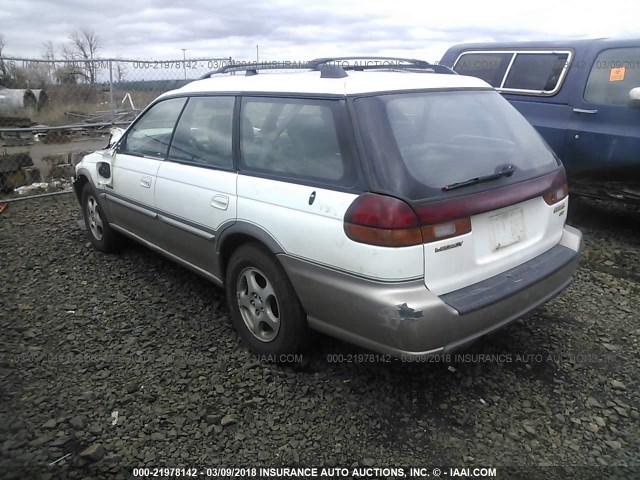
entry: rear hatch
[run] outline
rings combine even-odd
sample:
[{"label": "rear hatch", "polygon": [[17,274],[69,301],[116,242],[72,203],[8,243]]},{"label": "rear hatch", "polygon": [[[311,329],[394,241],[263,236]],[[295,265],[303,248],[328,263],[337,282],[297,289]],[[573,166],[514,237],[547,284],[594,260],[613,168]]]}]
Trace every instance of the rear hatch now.
[{"label": "rear hatch", "polygon": [[377,193],[398,197],[412,206],[422,226],[425,285],[436,294],[441,295],[479,282],[517,266],[547,251],[560,241],[567,211],[566,182],[563,166],[532,126],[505,100],[493,89],[430,91],[368,96],[355,99],[353,104],[358,120],[374,188]]}]

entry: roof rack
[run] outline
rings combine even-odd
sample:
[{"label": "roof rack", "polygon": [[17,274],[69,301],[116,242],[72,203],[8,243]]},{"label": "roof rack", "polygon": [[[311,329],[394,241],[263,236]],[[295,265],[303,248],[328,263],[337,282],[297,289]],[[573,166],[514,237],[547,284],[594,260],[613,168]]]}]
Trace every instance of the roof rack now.
[{"label": "roof rack", "polygon": [[[259,70],[286,70],[293,69],[316,70],[321,71],[321,78],[342,78],[348,76],[347,70],[353,70],[357,71],[386,69],[387,70],[403,70],[417,72],[456,74],[452,69],[443,65],[429,63],[423,60],[395,57],[359,56],[352,57],[333,57],[319,58],[306,62],[258,62],[226,65],[205,74],[200,79],[210,78],[211,75],[244,71],[246,76],[257,75]],[[353,64],[347,63],[354,60]]]},{"label": "roof rack", "polygon": [[[315,70],[320,70],[324,73],[325,68],[328,75],[320,75],[331,78],[333,74],[342,77],[347,76],[346,70],[353,70],[357,71],[386,69],[387,70],[404,70],[416,72],[442,73],[449,74],[457,74],[451,69],[443,65],[432,64],[423,60],[409,58],[376,56],[356,56],[352,57],[335,57],[319,58],[308,62],[313,66]],[[347,63],[353,59],[353,64]]]},{"label": "roof rack", "polygon": [[236,64],[232,63],[223,66],[207,73],[198,79],[204,79],[209,78],[213,75],[218,74],[229,73],[241,71],[245,71],[247,76],[256,75],[259,70],[274,70],[303,69],[308,70],[312,68],[309,62],[288,62],[275,61],[271,62],[240,62]]}]

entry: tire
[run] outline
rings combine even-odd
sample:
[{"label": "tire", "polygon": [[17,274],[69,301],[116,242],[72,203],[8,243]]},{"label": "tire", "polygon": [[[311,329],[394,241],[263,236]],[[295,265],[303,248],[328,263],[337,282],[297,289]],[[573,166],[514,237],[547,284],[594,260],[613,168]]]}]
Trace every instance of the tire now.
[{"label": "tire", "polygon": [[86,227],[87,235],[94,248],[104,253],[110,253],[115,251],[119,244],[119,235],[111,228],[97,195],[90,184],[88,183],[84,185],[82,192],[82,208]]},{"label": "tire", "polygon": [[233,324],[240,337],[250,350],[259,355],[267,355],[277,362],[279,355],[299,353],[307,347],[311,337],[304,310],[283,268],[275,256],[256,244],[247,244],[239,247],[232,255],[227,266],[226,281],[226,293]]}]

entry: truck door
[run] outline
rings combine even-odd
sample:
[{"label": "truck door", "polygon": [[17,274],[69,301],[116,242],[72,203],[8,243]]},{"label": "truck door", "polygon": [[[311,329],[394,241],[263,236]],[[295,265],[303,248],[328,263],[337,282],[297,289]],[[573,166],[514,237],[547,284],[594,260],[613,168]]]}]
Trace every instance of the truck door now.
[{"label": "truck door", "polygon": [[[589,189],[602,189],[618,198],[634,182],[638,185],[640,166],[640,108],[630,106],[630,89],[640,87],[640,47],[627,47],[606,49],[599,52],[589,70],[583,77],[587,82],[584,88],[576,89],[572,100],[571,131],[568,156],[572,161],[565,163],[570,173],[578,182],[576,190]],[[604,180],[617,182],[605,187]]]}]

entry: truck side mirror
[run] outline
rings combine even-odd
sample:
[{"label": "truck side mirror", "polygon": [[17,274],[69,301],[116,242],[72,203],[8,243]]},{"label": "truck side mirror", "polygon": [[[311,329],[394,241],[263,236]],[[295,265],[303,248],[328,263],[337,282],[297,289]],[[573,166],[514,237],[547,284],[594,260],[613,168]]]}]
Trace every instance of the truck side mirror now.
[{"label": "truck side mirror", "polygon": [[629,92],[629,97],[630,99],[628,105],[632,108],[640,108],[640,87],[634,87],[636,88],[632,88]]}]

